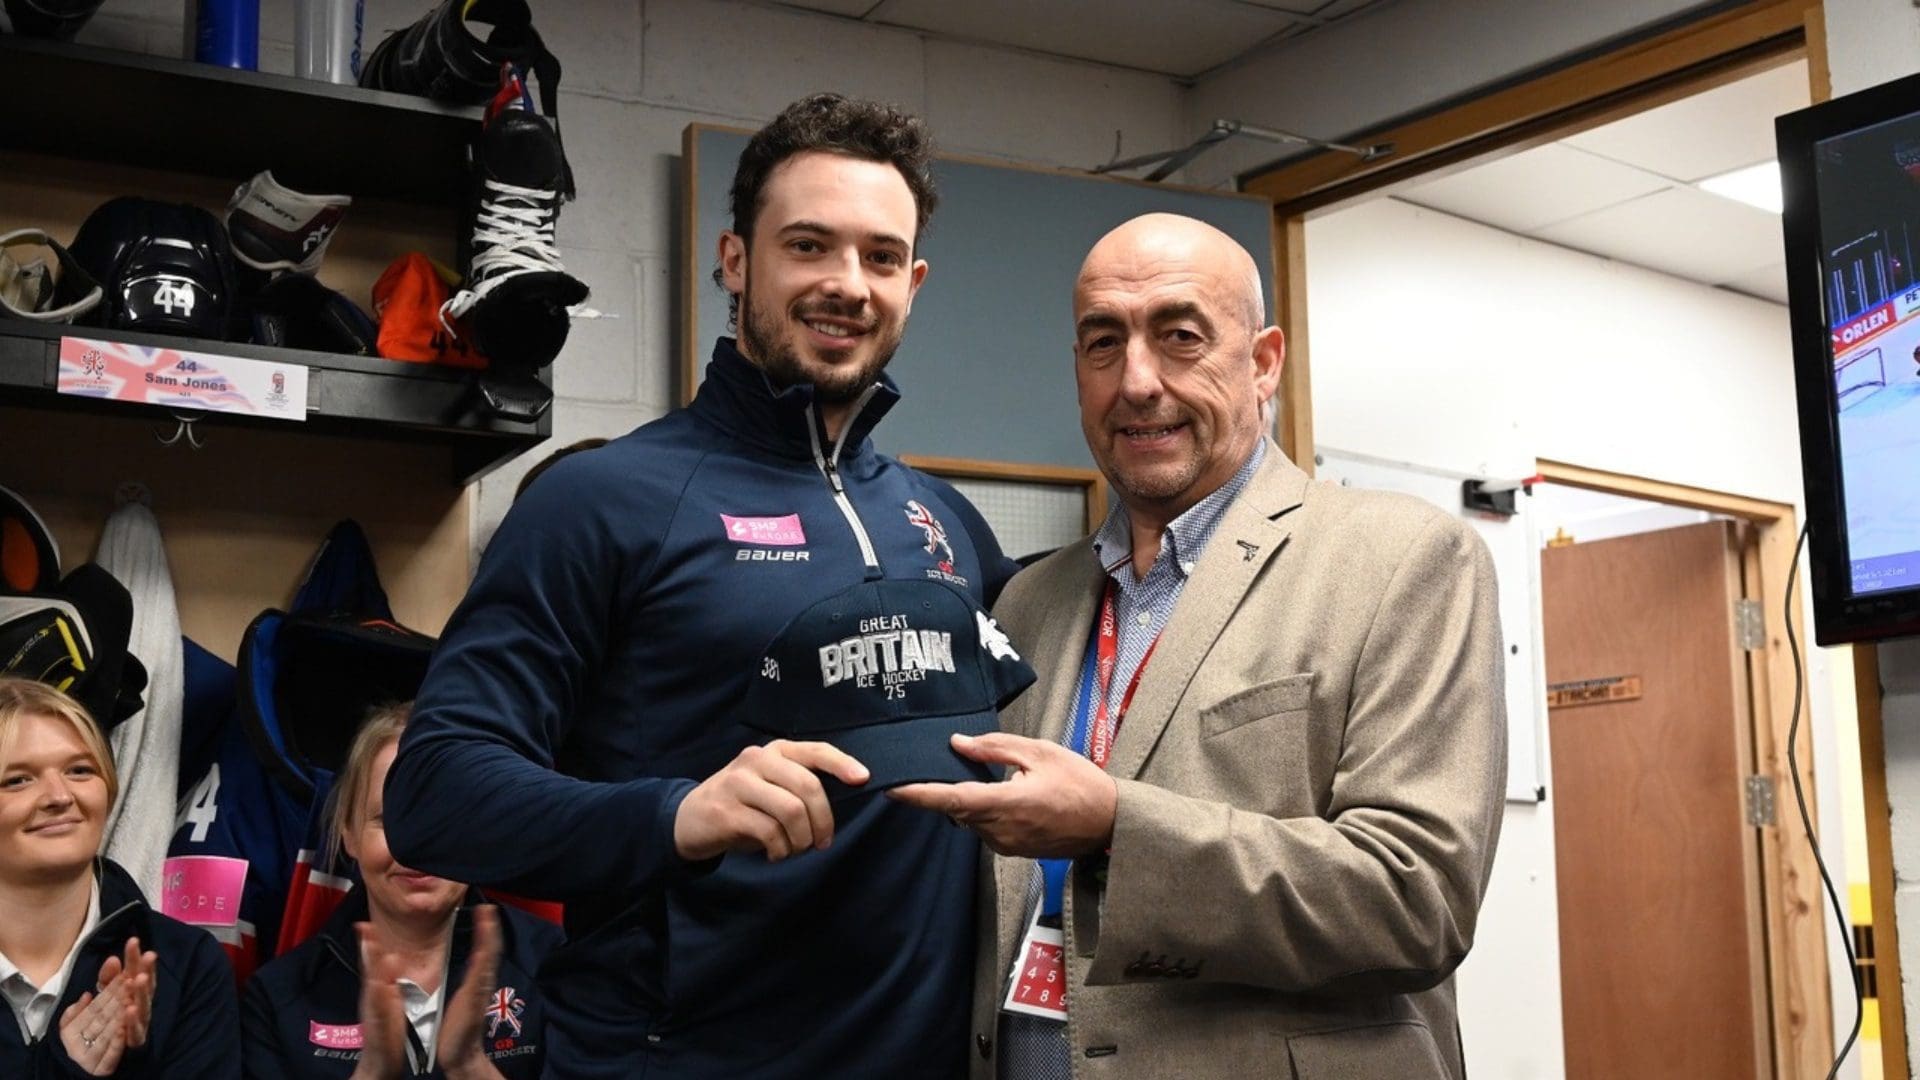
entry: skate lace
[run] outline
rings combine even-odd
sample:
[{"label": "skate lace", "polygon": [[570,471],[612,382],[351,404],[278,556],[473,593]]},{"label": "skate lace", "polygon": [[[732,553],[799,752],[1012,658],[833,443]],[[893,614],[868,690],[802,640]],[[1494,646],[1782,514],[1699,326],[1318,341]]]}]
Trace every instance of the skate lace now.
[{"label": "skate lace", "polygon": [[473,233],[474,252],[468,285],[441,306],[440,319],[449,332],[454,332],[449,320],[463,317],[500,282],[520,274],[551,271],[565,272],[555,240],[557,192],[549,190],[522,187],[488,179]]}]

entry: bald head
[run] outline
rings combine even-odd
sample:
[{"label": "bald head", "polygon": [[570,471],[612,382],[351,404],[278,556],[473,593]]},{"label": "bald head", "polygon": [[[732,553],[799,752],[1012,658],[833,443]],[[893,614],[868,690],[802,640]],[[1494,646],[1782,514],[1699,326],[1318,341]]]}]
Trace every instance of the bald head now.
[{"label": "bald head", "polygon": [[1275,391],[1285,353],[1280,329],[1266,326],[1258,270],[1249,252],[1212,225],[1178,215],[1150,214],[1128,221],[1103,237],[1084,259],[1074,292],[1076,375],[1083,431],[1095,460],[1126,504],[1132,524],[1149,528],[1138,543],[1231,477],[1248,459],[1262,436],[1261,406]]},{"label": "bald head", "polygon": [[1236,240],[1211,224],[1189,217],[1168,213],[1150,213],[1130,219],[1103,236],[1090,251],[1080,268],[1077,289],[1089,280],[1122,266],[1185,265],[1211,278],[1210,286],[1221,308],[1243,312],[1246,332],[1255,334],[1266,325],[1262,283],[1256,261]]}]

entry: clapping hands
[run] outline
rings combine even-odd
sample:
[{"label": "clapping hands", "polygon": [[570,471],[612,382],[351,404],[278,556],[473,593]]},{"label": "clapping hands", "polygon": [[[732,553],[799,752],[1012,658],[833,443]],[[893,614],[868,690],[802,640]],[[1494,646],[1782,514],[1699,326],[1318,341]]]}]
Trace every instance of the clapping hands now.
[{"label": "clapping hands", "polygon": [[444,1020],[438,1032],[436,1060],[450,1080],[493,1080],[502,1076],[483,1052],[480,1032],[496,990],[501,946],[500,915],[494,905],[480,905],[473,909],[473,942],[464,976],[458,988],[449,996]]},{"label": "clapping hands", "polygon": [[[499,910],[491,904],[473,908],[473,945],[461,984],[448,994],[436,1045],[435,1062],[449,1080],[503,1080],[483,1051],[479,1032],[495,990],[502,943]],[[406,1053],[407,1017],[398,984],[400,969],[397,960],[374,940],[369,923],[358,924],[362,955],[362,987],[359,1013],[363,1044],[353,1080],[382,1080],[408,1073]]]},{"label": "clapping hands", "polygon": [[95,990],[84,993],[61,1014],[58,1027],[61,1042],[70,1059],[90,1076],[112,1076],[127,1051],[146,1045],[150,1021],[158,955],[151,951],[141,952],[139,938],[131,938],[125,945],[124,954],[109,957],[100,967]]}]

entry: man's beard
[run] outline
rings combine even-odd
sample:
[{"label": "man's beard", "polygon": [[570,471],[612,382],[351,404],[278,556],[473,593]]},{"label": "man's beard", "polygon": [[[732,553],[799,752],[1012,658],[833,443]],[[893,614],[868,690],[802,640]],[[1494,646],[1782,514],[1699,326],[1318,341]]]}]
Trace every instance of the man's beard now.
[{"label": "man's beard", "polygon": [[1117,453],[1110,460],[1099,463],[1107,466],[1103,470],[1112,485],[1124,495],[1147,504],[1158,503],[1177,498],[1192,486],[1203,470],[1205,463],[1197,447],[1195,452],[1176,463],[1168,463],[1159,468],[1145,467],[1132,471],[1121,471]]},{"label": "man's beard", "polygon": [[876,324],[866,335],[874,348],[869,361],[855,369],[837,366],[809,373],[792,338],[802,320],[813,315],[860,320],[862,311],[827,301],[814,302],[794,312],[792,323],[783,326],[779,313],[766,312],[753,302],[750,280],[743,291],[740,333],[744,353],[755,360],[772,383],[780,388],[808,382],[813,385],[816,400],[829,403],[852,402],[876,382],[897,351],[904,333],[901,325]]},{"label": "man's beard", "polygon": [[[1206,468],[1207,455],[1217,433],[1204,429],[1199,418],[1175,405],[1167,415],[1136,414],[1112,415],[1103,418],[1097,428],[1087,433],[1090,446],[1095,446],[1096,463],[1115,489],[1124,496],[1145,504],[1161,503],[1177,499],[1189,490]],[[1144,428],[1170,427],[1186,424],[1193,444],[1184,458],[1152,464],[1137,464],[1131,469],[1122,469],[1123,454],[1115,444],[1120,440],[1113,428],[1121,426]]]},{"label": "man's beard", "polygon": [[1146,503],[1161,502],[1175,498],[1188,490],[1199,478],[1204,462],[1196,455],[1182,461],[1169,472],[1159,473],[1147,470],[1131,473],[1122,473],[1116,468],[1108,473],[1109,480],[1124,494]]}]

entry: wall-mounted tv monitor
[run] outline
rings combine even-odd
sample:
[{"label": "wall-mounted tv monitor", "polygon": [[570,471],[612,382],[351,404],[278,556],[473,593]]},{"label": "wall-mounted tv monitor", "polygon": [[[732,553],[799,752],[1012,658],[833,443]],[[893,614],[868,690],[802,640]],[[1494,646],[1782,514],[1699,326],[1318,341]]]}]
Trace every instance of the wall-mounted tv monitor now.
[{"label": "wall-mounted tv monitor", "polygon": [[1815,638],[1822,645],[1920,633],[1920,75],[1870,89],[1777,118],[1776,133],[1784,199],[1783,228],[1807,511]]}]

